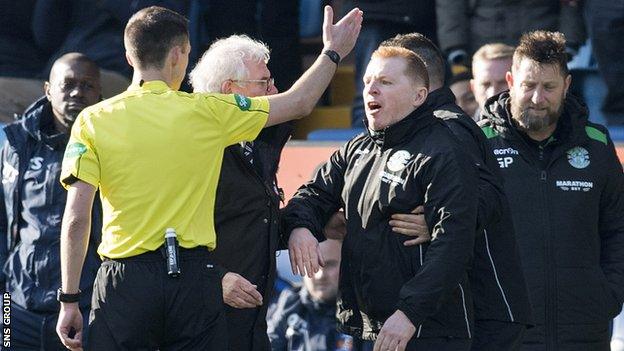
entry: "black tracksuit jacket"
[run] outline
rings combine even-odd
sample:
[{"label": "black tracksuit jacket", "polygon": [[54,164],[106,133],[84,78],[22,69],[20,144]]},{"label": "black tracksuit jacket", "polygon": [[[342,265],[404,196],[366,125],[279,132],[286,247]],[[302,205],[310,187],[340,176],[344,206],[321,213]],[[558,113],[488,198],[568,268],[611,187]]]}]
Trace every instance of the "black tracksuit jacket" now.
[{"label": "black tracksuit jacket", "polygon": [[488,100],[481,123],[505,181],[504,186],[511,206],[523,268],[529,291],[536,327],[528,330],[524,340],[524,350],[609,350],[609,322],[621,309],[624,298],[624,176],[612,142],[605,127],[587,121],[587,109],[579,100],[570,95],[565,99],[563,111],[553,136],[540,144],[533,142],[513,126],[508,108],[509,94],[505,92]]},{"label": "black tracksuit jacket", "polygon": [[[285,209],[284,217],[287,231],[297,227],[305,227],[318,235],[329,217],[339,208],[344,208],[347,221],[347,235],[343,242],[340,272],[338,314],[341,330],[357,337],[369,340],[376,337],[386,319],[398,309],[405,313],[417,329],[413,338],[442,336],[468,338],[472,336],[472,298],[467,276],[473,254],[477,211],[477,171],[467,155],[461,151],[457,140],[441,119],[435,118],[429,108],[421,107],[399,122],[374,135],[361,134],[348,142],[331,156],[330,160],[319,170],[312,181],[301,187]],[[432,242],[423,245],[407,247],[402,243],[410,238],[393,232],[388,222],[392,214],[409,212],[424,203],[425,217],[432,235]]]},{"label": "black tracksuit jacket", "polygon": [[504,193],[497,161],[490,150],[485,136],[476,123],[455,104],[455,97],[450,89],[444,87],[431,92],[428,97],[427,103],[434,111],[434,115],[444,121],[461,143],[463,150],[472,157],[479,173],[479,193],[478,228],[475,243],[475,253],[473,266],[469,273],[474,299],[476,320],[490,320],[528,324],[532,323],[531,310],[526,285],[521,265],[508,201]]}]

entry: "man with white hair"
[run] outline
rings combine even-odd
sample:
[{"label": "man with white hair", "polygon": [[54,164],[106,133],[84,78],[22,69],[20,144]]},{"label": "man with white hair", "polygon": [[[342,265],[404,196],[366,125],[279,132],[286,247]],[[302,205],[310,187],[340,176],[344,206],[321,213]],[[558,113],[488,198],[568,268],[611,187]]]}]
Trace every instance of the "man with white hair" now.
[{"label": "man with white hair", "polygon": [[[218,234],[216,249],[211,253],[216,263],[224,267],[228,272],[222,280],[224,301],[227,305],[226,310],[230,350],[269,350],[270,346],[266,331],[266,321],[267,307],[276,273],[275,253],[279,245],[278,214],[281,195],[276,182],[276,173],[281,152],[292,131],[292,123],[284,123],[263,130],[256,140],[230,146],[225,149],[217,192],[215,211],[215,227]],[[252,97],[276,94],[277,90],[267,66],[270,57],[268,46],[241,34],[214,41],[190,74],[190,80],[195,92],[234,94]]]}]

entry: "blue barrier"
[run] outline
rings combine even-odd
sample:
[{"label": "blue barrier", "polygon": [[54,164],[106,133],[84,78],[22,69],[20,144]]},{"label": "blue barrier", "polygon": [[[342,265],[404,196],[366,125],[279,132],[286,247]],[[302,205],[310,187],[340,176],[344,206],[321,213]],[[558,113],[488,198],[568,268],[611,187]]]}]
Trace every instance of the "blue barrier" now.
[{"label": "blue barrier", "polygon": [[624,126],[609,126],[608,128],[610,136],[615,143],[620,142],[624,142]]}]

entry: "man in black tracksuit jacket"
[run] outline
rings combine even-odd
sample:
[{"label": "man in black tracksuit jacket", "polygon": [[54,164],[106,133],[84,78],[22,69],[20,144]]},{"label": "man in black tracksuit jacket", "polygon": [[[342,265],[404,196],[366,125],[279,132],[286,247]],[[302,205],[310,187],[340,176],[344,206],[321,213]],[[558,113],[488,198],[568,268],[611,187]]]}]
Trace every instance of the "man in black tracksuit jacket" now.
[{"label": "man in black tracksuit jacket", "polygon": [[[523,37],[514,57],[513,73],[507,73],[512,93],[505,92],[489,99],[483,114],[482,127],[505,180],[504,186],[510,202],[523,268],[529,289],[536,327],[528,330],[524,342],[523,350],[567,350],[590,351],[609,350],[609,321],[620,312],[624,296],[624,176],[612,142],[605,128],[588,121],[587,110],[584,104],[569,94],[564,99],[569,81],[565,65],[564,40],[557,34],[540,32]],[[539,109],[552,109],[557,119],[550,129],[530,127],[538,119],[528,120],[522,118],[539,116]],[[566,87],[561,89],[562,77],[565,77]],[[543,56],[535,48],[549,52]],[[520,100],[526,96],[530,101]],[[558,89],[564,92],[559,96]]]},{"label": "man in black tracksuit jacket", "polygon": [[479,351],[515,350],[520,346],[525,327],[532,321],[528,294],[522,270],[508,201],[504,193],[497,161],[491,153],[485,137],[476,123],[457,106],[452,91],[443,85],[445,73],[444,59],[440,51],[433,43],[420,33],[400,34],[380,45],[404,47],[420,55],[426,62],[432,90],[427,99],[428,106],[434,111],[434,115],[444,121],[453,133],[460,141],[463,149],[477,166],[479,174],[479,193],[478,228],[475,243],[475,256],[472,268],[469,273],[475,304],[475,333],[472,350]]},{"label": "man in black tracksuit jacket", "polygon": [[[356,137],[340,148],[318,172],[312,181],[300,188],[287,207],[284,216],[287,231],[298,228],[306,228],[319,236],[326,221],[338,208],[344,208],[347,221],[347,234],[343,241],[339,289],[338,318],[343,331],[365,340],[387,341],[384,331],[388,326],[387,321],[402,311],[414,328],[407,349],[468,350],[473,331],[472,300],[467,274],[473,251],[477,210],[477,172],[448,128],[427,106],[421,106],[395,122]],[[391,214],[408,212],[424,203],[424,211],[433,239],[430,243],[408,247],[402,244],[409,238],[393,232],[388,222]],[[387,84],[381,77],[387,73],[383,70],[373,77],[365,89],[365,96],[384,96],[379,91],[390,89],[397,82]],[[389,59],[374,56],[368,67],[379,65]],[[381,115],[393,106],[381,106]],[[372,114],[367,123],[378,123]],[[418,74],[426,75],[424,64]],[[387,80],[394,82],[391,74]]]},{"label": "man in black tracksuit jacket", "polygon": [[455,98],[450,89],[443,87],[432,92],[428,98],[428,104],[434,111],[435,116],[443,120],[459,140],[463,148],[478,166],[480,179],[479,186],[479,197],[478,228],[475,246],[473,268],[468,272],[474,296],[476,325],[475,338],[480,341],[480,347],[472,347],[474,351],[500,347],[500,344],[487,344],[495,340],[499,342],[510,334],[504,335],[503,329],[509,322],[516,326],[510,332],[515,336],[514,343],[520,343],[526,325],[530,325],[532,321],[531,309],[516,240],[511,212],[507,197],[497,191],[502,191],[502,184],[495,159],[487,148],[487,142],[476,123],[453,102]]},{"label": "man in black tracksuit jacket", "polygon": [[566,98],[563,112],[551,141],[543,145],[534,142],[513,126],[506,106],[510,97],[507,92],[489,99],[485,112],[483,126],[494,154],[498,157],[505,182],[505,188],[510,200],[525,275],[529,289],[536,327],[529,330],[525,338],[525,350],[607,350],[609,345],[609,321],[618,314],[624,301],[624,183],[621,166],[606,128],[587,121],[587,108],[577,99],[570,95]]},{"label": "man in black tracksuit jacket", "polygon": [[[28,350],[65,350],[55,331],[59,308],[56,293],[61,286],[60,255],[61,220],[64,212],[67,195],[59,181],[63,156],[69,137],[69,130],[80,109],[97,102],[100,98],[99,71],[94,62],[79,54],[67,54],[56,61],[47,86],[47,96],[35,101],[23,114],[22,119],[4,127],[7,138],[0,159],[2,182],[0,189],[0,265],[3,269],[0,278],[3,290],[11,294],[11,337],[9,349]],[[81,276],[80,288],[82,292],[79,304],[82,311],[90,311],[92,285],[101,262],[96,250],[101,234],[101,205],[97,199],[92,212],[92,225],[91,238]],[[89,317],[85,312],[85,324]]]}]

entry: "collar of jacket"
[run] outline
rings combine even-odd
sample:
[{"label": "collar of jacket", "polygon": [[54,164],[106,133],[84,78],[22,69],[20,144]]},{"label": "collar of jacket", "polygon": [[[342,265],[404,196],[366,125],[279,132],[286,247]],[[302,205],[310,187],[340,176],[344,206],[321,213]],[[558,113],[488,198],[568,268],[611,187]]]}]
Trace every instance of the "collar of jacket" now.
[{"label": "collar of jacket", "polygon": [[[576,143],[580,142],[586,138],[585,126],[588,120],[588,110],[585,104],[578,98],[573,95],[568,93],[564,101],[564,108],[558,122],[564,129],[560,136],[562,137],[558,144]],[[508,90],[488,99],[485,105],[483,115],[494,130],[505,138],[516,137],[521,137],[518,130],[512,122],[510,113],[508,108],[510,96]]]},{"label": "collar of jacket", "polygon": [[303,306],[310,311],[311,311],[318,315],[324,315],[328,317],[333,317],[336,312],[336,300],[327,303],[313,300],[312,299],[309,292],[305,287],[306,286],[301,286],[299,293],[300,300]]},{"label": "collar of jacket", "polygon": [[368,135],[381,149],[389,148],[401,143],[406,139],[410,137],[423,128],[424,128],[437,121],[433,114],[431,108],[425,103],[401,120],[396,123],[389,126],[380,131],[373,131],[369,129],[367,120],[364,121]]},{"label": "collar of jacket", "polygon": [[[29,137],[39,142],[43,142],[44,143],[53,149],[61,149],[65,148],[69,137],[69,133],[58,133],[50,136],[42,131],[45,126],[50,126],[53,130],[54,116],[52,110],[51,104],[47,97],[43,96],[28,107],[22,115],[21,119],[13,123],[12,125],[25,131]],[[13,134],[7,132],[7,138],[13,145],[15,141]]]},{"label": "collar of jacket", "polygon": [[426,104],[431,110],[435,110],[443,106],[450,104],[455,104],[456,99],[452,91],[447,87],[442,87],[429,93],[427,99]]}]

